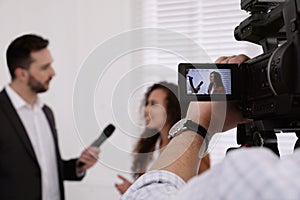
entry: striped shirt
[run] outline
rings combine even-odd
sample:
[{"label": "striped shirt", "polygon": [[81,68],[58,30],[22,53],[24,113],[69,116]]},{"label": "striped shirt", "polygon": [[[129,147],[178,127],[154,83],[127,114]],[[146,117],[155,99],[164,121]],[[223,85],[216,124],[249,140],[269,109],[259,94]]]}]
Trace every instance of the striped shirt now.
[{"label": "striped shirt", "polygon": [[173,200],[224,199],[250,200],[259,199],[268,199],[292,200],[300,199],[300,150],[296,150],[292,155],[288,156],[283,159],[279,159],[275,154],[268,149],[264,148],[256,148],[251,148],[241,149],[230,152],[226,157],[223,162],[213,167],[201,175],[193,178],[186,184],[182,179],[175,174],[170,172],[161,170],[151,171],[145,174],[134,183],[121,198],[121,200],[144,200],[148,199],[155,200]]}]

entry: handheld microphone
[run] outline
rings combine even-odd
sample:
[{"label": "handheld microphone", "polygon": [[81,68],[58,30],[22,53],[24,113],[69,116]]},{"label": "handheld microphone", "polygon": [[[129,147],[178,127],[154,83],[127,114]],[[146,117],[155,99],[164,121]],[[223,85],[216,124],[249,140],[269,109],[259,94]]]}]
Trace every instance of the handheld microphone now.
[{"label": "handheld microphone", "polygon": [[[111,124],[109,124],[103,131],[99,137],[89,146],[92,147],[100,147],[100,146],[107,138],[111,136],[115,129],[115,126]],[[82,167],[85,163],[81,162],[79,162],[78,165],[78,167]]]}]

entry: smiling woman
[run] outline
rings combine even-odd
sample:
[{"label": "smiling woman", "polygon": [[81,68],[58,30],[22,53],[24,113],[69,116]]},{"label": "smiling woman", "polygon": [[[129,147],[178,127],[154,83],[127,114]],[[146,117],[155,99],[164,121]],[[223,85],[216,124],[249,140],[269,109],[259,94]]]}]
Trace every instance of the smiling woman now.
[{"label": "smiling woman", "polygon": [[[132,166],[133,178],[136,179],[146,172],[152,164],[151,164],[161,152],[165,146],[169,143],[168,134],[171,127],[181,118],[180,105],[177,96],[177,86],[171,83],[164,82],[160,82],[151,86],[145,94],[144,101],[143,106],[144,104],[145,129],[141,135],[141,137],[137,142],[134,149],[134,160]],[[126,191],[131,184],[127,179],[120,175],[117,176],[124,181],[123,183],[115,185],[118,190],[122,194]]]}]

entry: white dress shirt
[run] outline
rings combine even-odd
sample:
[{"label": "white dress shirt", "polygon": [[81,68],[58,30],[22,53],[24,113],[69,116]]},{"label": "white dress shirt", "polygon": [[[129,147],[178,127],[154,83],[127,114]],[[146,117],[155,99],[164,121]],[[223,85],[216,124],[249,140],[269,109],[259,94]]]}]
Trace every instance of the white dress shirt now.
[{"label": "white dress shirt", "polygon": [[161,170],[151,171],[140,177],[127,191],[121,198],[121,200],[195,200],[203,199],[210,200],[224,199],[237,200],[252,200],[256,199],[271,200],[275,199],[286,200],[300,200],[300,149],[296,150],[294,154],[287,157],[283,160],[279,159],[272,151],[266,148],[259,148],[251,147],[230,152],[226,157],[223,162],[213,167],[199,176],[193,178],[187,184],[179,177],[175,174],[170,172]]},{"label": "white dress shirt", "polygon": [[59,200],[60,198],[58,172],[56,156],[54,140],[48,121],[42,109],[44,105],[38,97],[36,103],[32,106],[27,103],[8,85],[5,89],[25,128],[31,142],[41,170],[42,186],[42,200]]}]

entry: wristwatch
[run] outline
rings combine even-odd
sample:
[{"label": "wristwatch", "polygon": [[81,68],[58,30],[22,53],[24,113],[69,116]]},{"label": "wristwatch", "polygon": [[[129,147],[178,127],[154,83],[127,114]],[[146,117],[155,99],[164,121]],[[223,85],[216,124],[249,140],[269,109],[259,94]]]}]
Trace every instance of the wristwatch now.
[{"label": "wristwatch", "polygon": [[170,132],[169,130],[168,138],[171,139],[176,136],[180,134],[184,131],[186,130],[190,130],[195,132],[200,135],[201,135],[204,139],[207,133],[207,130],[203,127],[200,125],[196,123],[191,120],[183,119],[182,119],[179,121],[171,127]]}]

